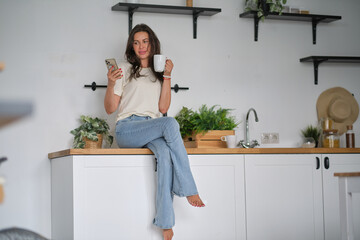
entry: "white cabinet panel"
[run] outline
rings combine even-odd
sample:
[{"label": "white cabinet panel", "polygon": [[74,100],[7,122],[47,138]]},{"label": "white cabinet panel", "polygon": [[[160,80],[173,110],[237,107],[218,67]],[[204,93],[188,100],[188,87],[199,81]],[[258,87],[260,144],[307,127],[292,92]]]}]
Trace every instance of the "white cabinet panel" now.
[{"label": "white cabinet panel", "polygon": [[313,154],[299,155],[292,154],[290,155],[245,155],[245,172],[246,194],[247,228],[247,240],[277,240],[281,239],[304,240],[317,240],[324,239],[323,232],[322,186],[321,183],[321,170],[317,169],[317,156],[320,162],[320,155],[311,155]]},{"label": "white cabinet panel", "polygon": [[[339,188],[338,177],[334,177],[335,172],[360,172],[360,154],[323,154],[322,159],[324,162],[326,157],[328,158],[329,164],[328,170],[324,166],[323,173],[324,203],[325,234],[325,240],[337,240],[341,239],[340,230],[339,196]],[[355,239],[360,239],[360,194],[353,194],[353,215],[354,229]]]},{"label": "white cabinet panel", "polygon": [[79,183],[79,188],[75,191],[81,193],[75,202],[79,211],[76,223],[78,223],[78,235],[80,239],[92,240],[107,239],[119,239],[115,236],[121,236],[122,239],[154,239],[158,232],[152,224],[155,212],[154,210],[155,202],[155,187],[154,156],[139,156],[117,157],[105,156],[101,157],[95,156],[90,157],[88,156],[77,157],[76,164],[81,165],[75,183]]},{"label": "white cabinet panel", "polygon": [[205,201],[206,207],[200,209],[190,206],[185,199],[175,198],[174,202],[176,218],[176,239],[183,239],[190,240],[194,239],[219,240],[246,240],[245,217],[244,175],[244,164],[243,155],[190,155],[190,161],[192,170],[201,198]]},{"label": "white cabinet panel", "polygon": [[[52,226],[53,240],[97,240],[101,239],[112,240],[124,239],[129,240],[162,240],[161,230],[152,224],[155,213],[155,203],[156,183],[155,162],[153,155],[75,155],[62,158],[52,159]],[[174,208],[176,217],[175,234],[174,240],[190,239],[219,240],[245,240],[246,235],[245,222],[244,169],[243,155],[190,155],[190,163],[201,197],[205,200],[206,208],[197,208],[190,206],[186,198],[174,197]]]}]

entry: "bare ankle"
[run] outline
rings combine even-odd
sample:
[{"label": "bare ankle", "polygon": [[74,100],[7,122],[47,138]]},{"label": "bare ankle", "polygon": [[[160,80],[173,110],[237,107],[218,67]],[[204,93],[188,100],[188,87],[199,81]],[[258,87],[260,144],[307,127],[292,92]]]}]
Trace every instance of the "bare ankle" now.
[{"label": "bare ankle", "polygon": [[164,240],[171,240],[174,234],[172,229],[163,229],[163,234]]}]

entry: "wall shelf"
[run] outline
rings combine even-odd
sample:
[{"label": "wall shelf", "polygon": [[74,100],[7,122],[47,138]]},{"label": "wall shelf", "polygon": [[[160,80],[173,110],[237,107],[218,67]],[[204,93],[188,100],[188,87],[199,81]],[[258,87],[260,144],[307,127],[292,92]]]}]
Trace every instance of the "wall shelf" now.
[{"label": "wall shelf", "polygon": [[311,56],[303,58],[302,59],[301,57],[300,62],[313,62],[314,68],[314,84],[317,85],[318,83],[318,68],[319,64],[324,62],[339,63],[360,63],[360,57],[350,56]]},{"label": "wall shelf", "polygon": [[[316,34],[317,24],[321,22],[324,23],[329,23],[341,19],[341,16],[323,15],[311,14],[307,14],[285,13],[281,13],[283,14],[279,15],[276,13],[269,13],[265,18],[266,20],[270,19],[279,20],[285,20],[296,21],[311,22],[312,26],[313,44],[316,44]],[[253,18],[254,20],[254,33],[255,31],[254,41],[258,40],[259,19],[256,11],[249,11],[240,14],[240,18]]]},{"label": "wall shelf", "polygon": [[129,22],[129,34],[132,28],[133,13],[136,12],[159,13],[171,14],[192,15],[193,17],[193,38],[196,39],[197,37],[197,18],[200,16],[211,16],[221,12],[221,9],[215,8],[211,8],[189,7],[181,6],[159,5],[148,4],[128,3],[118,3],[112,7],[112,11],[123,11],[128,12]]}]

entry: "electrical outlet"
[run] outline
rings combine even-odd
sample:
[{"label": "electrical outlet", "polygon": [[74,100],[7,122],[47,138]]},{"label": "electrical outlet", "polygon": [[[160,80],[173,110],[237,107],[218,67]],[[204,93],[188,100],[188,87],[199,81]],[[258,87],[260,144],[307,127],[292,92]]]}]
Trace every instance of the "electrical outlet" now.
[{"label": "electrical outlet", "polygon": [[269,144],[270,142],[270,134],[268,133],[262,133],[261,136],[261,144]]},{"label": "electrical outlet", "polygon": [[279,144],[279,133],[270,133],[269,136],[269,142],[275,144]]},{"label": "electrical outlet", "polygon": [[261,136],[261,144],[278,144],[279,142],[279,133],[262,133]]}]

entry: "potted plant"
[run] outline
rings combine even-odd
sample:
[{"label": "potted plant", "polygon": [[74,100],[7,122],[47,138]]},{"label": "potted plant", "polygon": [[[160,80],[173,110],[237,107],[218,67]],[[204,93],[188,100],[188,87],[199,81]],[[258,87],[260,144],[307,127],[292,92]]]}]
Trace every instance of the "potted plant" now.
[{"label": "potted plant", "polygon": [[257,13],[257,17],[263,21],[265,17],[270,13],[268,12],[274,12],[280,14],[278,15],[282,15],[283,5],[286,4],[287,0],[245,0],[245,11],[256,11]]},{"label": "potted plant", "polygon": [[318,147],[319,145],[319,140],[321,132],[319,128],[311,125],[309,125],[304,129],[300,131],[305,139],[309,138],[313,138],[314,141],[315,139],[315,147]]},{"label": "potted plant", "polygon": [[[180,126],[180,131],[183,138],[185,142],[190,141],[207,141],[206,146],[211,147],[209,146],[217,147],[227,145],[223,142],[221,142],[220,137],[228,135],[234,135],[235,133],[234,129],[240,124],[236,122],[235,117],[230,116],[231,109],[220,108],[217,104],[209,108],[205,105],[202,105],[198,111],[194,111],[185,107],[183,107],[179,113],[174,117],[178,122]],[[199,146],[198,142],[195,146]]]},{"label": "potted plant", "polygon": [[77,128],[69,132],[74,135],[74,139],[73,146],[75,148],[102,148],[102,139],[105,138],[106,142],[111,146],[113,142],[113,137],[109,133],[109,126],[105,120],[98,118],[94,118],[87,116],[82,115],[80,118],[82,124]]}]

